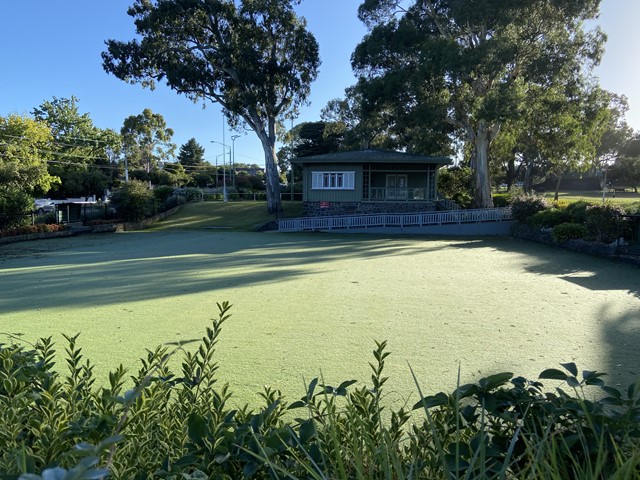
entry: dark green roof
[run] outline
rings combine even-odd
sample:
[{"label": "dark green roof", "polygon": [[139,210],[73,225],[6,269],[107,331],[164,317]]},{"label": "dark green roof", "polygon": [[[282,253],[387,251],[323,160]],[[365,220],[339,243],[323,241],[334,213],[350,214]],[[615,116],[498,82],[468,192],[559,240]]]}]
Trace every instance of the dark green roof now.
[{"label": "dark green roof", "polygon": [[430,164],[447,165],[452,163],[452,159],[445,157],[438,157],[386,150],[369,149],[365,150],[339,152],[303,157],[299,157],[292,160],[292,163],[301,165],[308,164],[337,163],[409,163]]}]

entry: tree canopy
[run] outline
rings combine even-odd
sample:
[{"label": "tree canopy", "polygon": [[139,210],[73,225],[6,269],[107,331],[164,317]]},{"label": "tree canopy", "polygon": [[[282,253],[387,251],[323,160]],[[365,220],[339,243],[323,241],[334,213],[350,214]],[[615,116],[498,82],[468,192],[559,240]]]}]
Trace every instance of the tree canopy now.
[{"label": "tree canopy", "polygon": [[129,169],[134,170],[142,170],[149,174],[160,166],[160,162],[167,161],[173,156],[175,145],[171,141],[174,131],[166,126],[166,122],[161,114],[156,114],[147,108],[140,114],[127,117],[124,121],[121,133]]},{"label": "tree canopy", "polygon": [[584,23],[597,17],[600,0],[522,0],[515,2],[496,0],[433,0],[427,1],[365,0],[359,8],[359,17],[371,28],[369,33],[353,53],[352,62],[366,93],[397,101],[406,111],[403,117],[420,121],[426,127],[437,128],[445,122],[455,128],[467,144],[475,177],[475,207],[492,207],[491,186],[489,171],[489,147],[507,121],[518,117],[531,99],[530,95],[536,88],[549,88],[583,82],[584,75],[601,58],[604,36],[598,29],[588,31]]},{"label": "tree canopy", "polygon": [[10,115],[6,117],[0,117],[0,212],[8,214],[20,214],[33,207],[33,195],[42,195],[48,191],[52,185],[58,183],[59,179],[49,174],[47,163],[51,158],[52,136],[46,124],[27,117],[16,115]]},{"label": "tree canopy", "polygon": [[244,124],[252,129],[261,141],[265,154],[268,206],[270,212],[280,211],[279,182],[275,146],[279,121],[294,114],[306,100],[320,63],[317,42],[293,9],[295,0],[141,0],[137,0],[128,12],[133,19],[140,39],[127,42],[107,40],[107,50],[102,54],[104,70],[125,81],[153,88],[158,81],[163,81],[172,89],[194,101],[207,101],[219,103],[232,126]]},{"label": "tree canopy", "polygon": [[56,193],[59,197],[99,195],[106,189],[111,187],[116,173],[116,158],[120,152],[121,140],[116,131],[109,129],[101,129],[95,126],[88,113],[80,113],[77,98],[72,96],[71,98],[54,98],[44,102],[32,112],[36,120],[42,121],[49,126],[53,140],[51,148],[55,158],[49,162],[49,171],[51,175],[59,177],[61,181]]}]

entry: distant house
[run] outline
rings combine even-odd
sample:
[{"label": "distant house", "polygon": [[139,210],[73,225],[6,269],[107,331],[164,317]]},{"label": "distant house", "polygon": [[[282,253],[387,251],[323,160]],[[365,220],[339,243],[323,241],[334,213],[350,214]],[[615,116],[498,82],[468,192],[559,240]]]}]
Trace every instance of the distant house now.
[{"label": "distant house", "polygon": [[440,167],[451,164],[451,159],[444,157],[434,157],[383,150],[364,150],[360,151],[340,152],[296,158],[292,163],[303,167],[303,199],[305,216],[314,216],[383,213],[403,213],[428,211],[436,209],[438,200],[437,181],[437,172]]}]

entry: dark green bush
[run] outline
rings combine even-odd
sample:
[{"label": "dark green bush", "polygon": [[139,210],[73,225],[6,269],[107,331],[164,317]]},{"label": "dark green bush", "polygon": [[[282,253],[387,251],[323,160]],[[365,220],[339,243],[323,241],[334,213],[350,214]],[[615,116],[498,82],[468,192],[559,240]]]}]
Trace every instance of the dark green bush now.
[{"label": "dark green bush", "polygon": [[605,243],[610,243],[618,239],[621,233],[621,217],[624,213],[622,207],[610,204],[592,205],[587,207],[585,224],[587,229],[587,237],[595,241]]},{"label": "dark green bush", "polygon": [[188,187],[184,189],[184,195],[186,199],[187,202],[197,202],[202,200],[203,194],[202,190],[197,188],[192,187]]},{"label": "dark green bush", "polygon": [[124,184],[113,192],[111,198],[111,205],[115,208],[117,216],[122,218],[127,221],[139,221],[145,218],[149,217],[155,213],[155,200],[153,192],[149,189],[147,183],[133,179],[131,182]]},{"label": "dark green bush", "polygon": [[527,224],[535,228],[552,228],[563,223],[569,222],[571,218],[565,209],[552,208],[539,211],[527,219]]},{"label": "dark green bush", "polygon": [[0,184],[0,229],[5,229],[23,226],[31,223],[31,218],[28,214],[33,211],[34,201],[32,197],[22,190],[15,188],[3,188]]},{"label": "dark green bush", "polygon": [[165,208],[168,210],[184,204],[186,203],[186,197],[182,195],[171,195],[165,202]]},{"label": "dark green bush", "polygon": [[510,198],[511,200],[510,194],[494,194],[493,197],[493,203],[494,207],[498,208],[503,207],[508,207],[510,203]]},{"label": "dark green bush", "polygon": [[588,207],[592,205],[590,202],[584,201],[576,201],[578,202],[573,202],[568,205],[565,210],[569,216],[569,222],[575,223],[579,223],[584,224],[586,220],[586,211]]},{"label": "dark green bush", "polygon": [[[222,325],[229,317],[229,305],[225,303],[197,347],[184,352],[180,371],[172,372],[167,363],[185,344],[169,345],[148,352],[128,391],[125,387],[128,373],[121,367],[112,372],[103,387],[95,387],[92,364],[84,359],[75,336],[66,336],[66,374],[56,368],[54,346],[50,338],[40,340],[31,350],[16,344],[0,345],[0,478],[87,480],[105,477],[116,479],[161,478],[173,479],[384,478],[633,478],[640,465],[640,381],[623,391],[605,385],[599,372],[584,371],[580,376],[573,362],[542,372],[540,379],[563,382],[563,388],[547,391],[541,382],[502,372],[459,387],[453,393],[421,396],[411,417],[407,409],[384,407],[386,342],[376,343],[371,365],[371,385],[356,386],[353,379],[332,386],[314,378],[301,399],[288,405],[277,390],[266,388],[262,394],[264,407],[255,412],[246,407],[232,408],[228,403],[231,394],[227,385],[217,385],[216,348]],[[586,388],[600,388],[600,395],[587,395]]]},{"label": "dark green bush", "polygon": [[511,200],[511,208],[513,219],[521,223],[526,223],[528,218],[531,217],[538,212],[547,209],[549,206],[549,202],[543,197],[531,195],[514,196]]},{"label": "dark green bush", "polygon": [[587,237],[587,229],[585,225],[577,223],[563,223],[553,227],[552,238],[556,243],[561,245],[572,239],[579,239]]},{"label": "dark green bush", "polygon": [[173,186],[165,185],[161,185],[163,186],[158,186],[153,189],[154,196],[159,202],[164,203],[172,194],[175,188]]}]

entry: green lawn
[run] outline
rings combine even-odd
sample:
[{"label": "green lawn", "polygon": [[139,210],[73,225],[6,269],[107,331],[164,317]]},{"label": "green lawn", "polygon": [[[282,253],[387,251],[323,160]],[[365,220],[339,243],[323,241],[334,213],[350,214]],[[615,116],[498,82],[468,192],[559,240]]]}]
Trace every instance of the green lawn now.
[{"label": "green lawn", "polygon": [[[602,191],[566,191],[562,192],[559,192],[559,201],[569,203],[583,200],[595,203],[601,203],[603,198]],[[640,208],[640,194],[637,194],[630,191],[624,192],[617,192],[615,193],[607,191],[605,194],[605,201],[608,202],[625,207],[635,204]],[[550,199],[554,199],[554,191],[545,192],[544,196]]]},{"label": "green lawn", "polygon": [[609,371],[612,381],[625,383],[640,376],[640,268],[509,238],[457,239],[344,235],[255,233],[210,229],[170,229],[170,225],[207,227],[208,221],[191,218],[190,209],[186,209],[159,230],[82,236],[4,245],[0,246],[0,332],[23,334],[28,341],[52,334],[62,349],[62,333],[79,333],[83,352],[95,362],[99,376],[121,363],[133,370],[146,349],[161,343],[200,337],[216,311],[216,302],[228,300],[234,305],[232,319],[225,325],[219,349],[220,377],[231,385],[239,400],[253,402],[264,383],[280,388],[292,400],[303,395],[303,383],[322,373],[331,385],[352,378],[367,382],[374,340],[388,340],[391,355],[387,362],[391,401],[416,400],[409,364],[413,367],[426,394],[454,387],[459,365],[465,382],[505,369],[532,377],[560,362],[574,361],[581,368]]},{"label": "green lawn", "polygon": [[252,231],[261,226],[278,218],[302,216],[302,202],[283,202],[283,212],[277,216],[267,214],[266,202],[257,202],[243,201],[226,203],[220,202],[208,202],[194,203],[183,206],[178,213],[154,226],[154,230],[179,229],[198,229]]}]

